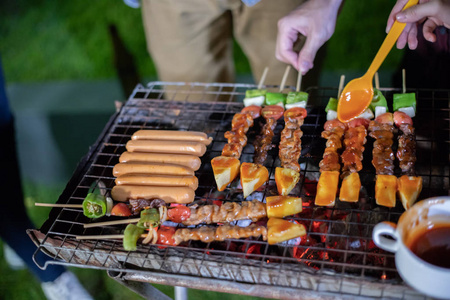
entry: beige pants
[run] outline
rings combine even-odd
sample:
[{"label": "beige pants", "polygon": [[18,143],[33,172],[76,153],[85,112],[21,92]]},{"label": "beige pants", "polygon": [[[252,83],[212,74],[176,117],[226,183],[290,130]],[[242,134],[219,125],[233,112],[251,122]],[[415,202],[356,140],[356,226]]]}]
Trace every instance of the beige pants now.
[{"label": "beige pants", "polygon": [[[239,0],[142,0],[142,10],[148,50],[155,63],[160,80],[165,81],[206,82],[234,82],[233,46],[232,37],[236,39],[249,60],[255,82],[259,81],[265,67],[270,67],[265,84],[279,85],[287,65],[275,59],[275,50],[278,20],[287,14],[303,2],[303,0],[263,0],[252,7],[247,7]],[[286,85],[295,86],[297,72],[292,68]]]}]

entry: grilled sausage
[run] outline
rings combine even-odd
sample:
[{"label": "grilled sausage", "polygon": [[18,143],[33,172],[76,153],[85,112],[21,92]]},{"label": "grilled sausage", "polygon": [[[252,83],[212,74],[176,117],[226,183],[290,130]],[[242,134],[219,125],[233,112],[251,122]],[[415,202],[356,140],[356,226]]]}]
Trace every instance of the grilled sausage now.
[{"label": "grilled sausage", "polygon": [[153,186],[122,185],[117,185],[112,188],[111,193],[112,198],[116,201],[122,202],[126,202],[130,199],[161,199],[168,203],[181,203],[183,204],[190,203],[194,200],[195,196],[195,192],[192,188],[186,187],[175,187]]},{"label": "grilled sausage", "polygon": [[128,162],[126,163],[119,163],[114,166],[113,171],[113,175],[116,177],[127,174],[141,174],[164,175],[176,175],[183,176],[181,175],[194,176],[194,171],[187,167],[179,165],[171,164],[150,163],[142,162]]},{"label": "grilled sausage", "polygon": [[125,151],[119,158],[119,162],[146,162],[166,164],[167,163],[171,164],[175,164],[185,166],[195,171],[199,169],[201,165],[201,161],[199,157],[192,155],[176,154],[154,153],[135,152],[131,152]]},{"label": "grilled sausage", "polygon": [[195,190],[198,188],[198,181],[197,177],[193,176],[181,176],[161,175],[139,174],[128,174],[117,177],[115,181],[116,185],[135,185],[158,186],[165,186],[169,187],[176,186],[182,186],[189,187]]},{"label": "grilled sausage", "polygon": [[205,133],[196,131],[185,131],[163,130],[138,130],[132,135],[131,140],[164,140],[181,141],[200,142],[206,145],[208,145],[212,142],[212,138],[207,136]]},{"label": "grilled sausage", "polygon": [[182,154],[186,154],[199,156],[203,156],[206,151],[206,145],[200,142],[177,141],[155,140],[129,140],[126,145],[126,149],[130,152],[142,152],[161,153]]}]

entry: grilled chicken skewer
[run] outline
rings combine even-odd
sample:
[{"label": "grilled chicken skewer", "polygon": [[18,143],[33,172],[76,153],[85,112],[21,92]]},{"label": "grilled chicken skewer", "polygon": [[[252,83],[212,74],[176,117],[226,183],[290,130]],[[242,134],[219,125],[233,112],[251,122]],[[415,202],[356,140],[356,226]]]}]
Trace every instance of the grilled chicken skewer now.
[{"label": "grilled chicken skewer", "polygon": [[402,176],[398,178],[397,185],[398,183],[397,191],[404,208],[407,209],[413,205],[417,199],[422,189],[423,182],[422,177],[416,175],[415,169],[416,153],[416,145],[415,134],[413,124],[411,117],[400,111],[396,111],[394,114],[394,120],[395,124],[402,134],[398,138],[398,148],[396,156],[399,161],[399,166],[402,171]]},{"label": "grilled chicken skewer", "polygon": [[322,159],[319,164],[320,172],[321,173],[317,187],[317,192],[315,200],[315,204],[321,206],[327,206],[334,205],[338,187],[339,177],[341,166],[339,153],[342,148],[342,138],[347,128],[347,124],[340,122],[337,118],[326,122],[324,125],[324,130],[321,135],[323,138],[327,139],[326,146]]},{"label": "grilled chicken skewer", "polygon": [[372,163],[375,169],[376,173],[375,195],[376,203],[379,205],[390,207],[394,207],[396,201],[397,179],[394,175],[394,155],[392,150],[393,140],[394,122],[392,113],[387,112],[379,116],[369,124],[370,136],[374,138],[375,140],[373,147],[373,156]]},{"label": "grilled chicken skewer", "polygon": [[247,137],[246,135],[250,127],[253,126],[254,119],[260,117],[260,107],[253,105],[244,108],[241,112],[234,115],[232,121],[232,130],[225,133],[225,138],[227,138],[228,142],[224,147],[222,151],[222,155],[214,158],[211,161],[213,171],[218,190],[222,191],[236,178],[239,173],[240,163],[239,159],[243,149],[247,143]]},{"label": "grilled chicken skewer", "polygon": [[362,169],[362,165],[364,146],[366,142],[367,128],[369,124],[369,120],[362,118],[357,118],[347,123],[348,129],[345,131],[343,143],[345,148],[341,155],[342,165],[343,163],[341,176],[343,180],[342,181],[339,198],[341,201],[352,202],[357,202],[359,199],[359,193],[361,186],[361,184],[358,172]]},{"label": "grilled chicken skewer", "polygon": [[[298,213],[302,211],[302,199],[296,197],[276,196],[266,197],[266,204],[256,200],[239,202],[226,202],[221,205],[215,205],[217,204],[199,206],[193,205],[189,207],[181,205],[170,208],[166,208],[165,203],[159,199],[151,200],[146,200],[142,199],[136,200],[130,200],[132,210],[135,215],[139,214],[142,210],[151,208],[166,209],[160,213],[161,217],[159,221],[163,222],[167,220],[188,226],[202,224],[225,223],[241,220],[248,220],[256,221],[266,217],[276,217],[281,218]],[[86,228],[110,225],[137,223],[141,218],[132,218],[128,219],[100,222],[87,223],[83,226]]]}]

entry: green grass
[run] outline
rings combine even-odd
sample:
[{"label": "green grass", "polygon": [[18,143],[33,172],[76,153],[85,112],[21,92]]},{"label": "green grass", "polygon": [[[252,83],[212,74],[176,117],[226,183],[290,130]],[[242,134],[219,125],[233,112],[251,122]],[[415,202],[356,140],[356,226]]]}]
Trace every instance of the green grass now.
[{"label": "green grass", "polygon": [[[27,1],[23,0],[1,1],[0,8],[2,15],[0,22],[0,51],[3,61],[7,82],[71,80],[89,80],[111,78],[116,76],[113,64],[113,54],[108,31],[108,24],[115,24],[126,46],[134,56],[141,78],[147,78],[156,76],[155,68],[147,51],[140,10],[127,7],[122,1],[98,0],[60,1],[57,6],[54,1],[46,0]],[[325,70],[363,70],[367,68],[384,38],[386,20],[393,4],[391,0],[379,0],[377,1],[346,1],[342,12],[339,17],[335,33],[328,44],[328,52],[324,65]],[[235,63],[237,72],[241,74],[250,73],[249,64],[239,47],[235,45]],[[402,56],[402,51],[393,50],[382,68],[391,70],[396,68]]]}]

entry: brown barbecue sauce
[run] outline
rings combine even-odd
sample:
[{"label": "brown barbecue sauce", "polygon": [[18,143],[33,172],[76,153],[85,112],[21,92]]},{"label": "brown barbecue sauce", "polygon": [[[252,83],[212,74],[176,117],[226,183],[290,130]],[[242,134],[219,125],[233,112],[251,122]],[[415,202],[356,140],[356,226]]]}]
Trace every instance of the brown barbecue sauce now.
[{"label": "brown barbecue sauce", "polygon": [[410,248],[412,252],[425,261],[436,266],[450,269],[450,224],[442,224],[442,225],[434,227],[417,235],[410,244]]}]

